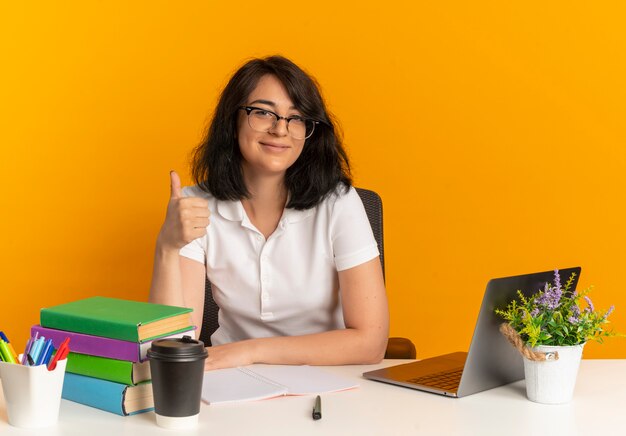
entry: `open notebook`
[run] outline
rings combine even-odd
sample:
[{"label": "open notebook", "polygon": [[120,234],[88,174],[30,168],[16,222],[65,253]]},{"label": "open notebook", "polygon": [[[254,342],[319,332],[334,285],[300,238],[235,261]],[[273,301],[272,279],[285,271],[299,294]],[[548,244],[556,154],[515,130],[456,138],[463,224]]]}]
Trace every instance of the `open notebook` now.
[{"label": "open notebook", "polygon": [[316,367],[304,366],[255,364],[243,367],[215,370],[204,372],[202,392],[202,401],[212,404],[247,401],[266,399],[286,395],[305,395],[327,393],[356,388],[359,384],[354,380],[333,374]]}]

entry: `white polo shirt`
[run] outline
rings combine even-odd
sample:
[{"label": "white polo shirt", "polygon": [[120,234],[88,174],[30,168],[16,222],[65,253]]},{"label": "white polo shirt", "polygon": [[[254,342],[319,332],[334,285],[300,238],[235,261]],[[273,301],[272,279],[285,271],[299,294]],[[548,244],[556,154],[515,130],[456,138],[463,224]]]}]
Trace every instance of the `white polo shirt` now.
[{"label": "white polo shirt", "polygon": [[217,345],[252,338],[301,335],[345,328],[339,294],[338,271],[352,268],[378,256],[379,252],[361,200],[353,187],[346,193],[340,188],[314,208],[302,211],[285,209],[276,230],[268,239],[251,223],[240,201],[220,201],[195,186],[183,188],[183,195],[206,198],[209,204],[210,220],[206,236],[195,240],[180,250],[181,255],[205,264],[208,278],[212,284],[213,297],[219,307],[219,328],[211,337],[212,344]]}]

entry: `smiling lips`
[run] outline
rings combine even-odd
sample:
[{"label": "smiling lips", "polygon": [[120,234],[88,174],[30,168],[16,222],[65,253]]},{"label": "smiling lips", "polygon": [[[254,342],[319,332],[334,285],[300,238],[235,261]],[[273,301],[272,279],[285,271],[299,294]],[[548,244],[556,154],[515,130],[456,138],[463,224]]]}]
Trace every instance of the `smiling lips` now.
[{"label": "smiling lips", "polygon": [[271,142],[260,142],[260,143],[265,149],[270,151],[281,152],[289,149],[291,147],[284,145],[280,144]]}]

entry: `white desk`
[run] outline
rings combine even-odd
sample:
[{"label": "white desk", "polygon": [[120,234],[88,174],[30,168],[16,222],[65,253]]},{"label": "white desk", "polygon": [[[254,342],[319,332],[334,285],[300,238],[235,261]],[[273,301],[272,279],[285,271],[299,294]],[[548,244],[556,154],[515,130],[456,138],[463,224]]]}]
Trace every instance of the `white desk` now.
[{"label": "white desk", "polygon": [[4,398],[0,394],[0,435],[67,435],[96,436],[197,434],[214,436],[261,435],[440,435],[596,435],[626,435],[626,360],[583,360],[578,377],[574,398],[570,404],[558,406],[532,403],[526,399],[523,381],[459,399],[449,398],[366,380],[360,376],[364,371],[405,362],[389,359],[378,365],[362,366],[326,367],[330,371],[360,379],[360,388],[322,396],[323,419],[313,422],[311,415],[314,397],[282,397],[264,401],[208,406],[202,405],[199,426],[196,430],[178,433],[156,427],[154,412],[127,417],[122,417],[62,399],[58,426],[49,429],[25,430],[8,426]]}]

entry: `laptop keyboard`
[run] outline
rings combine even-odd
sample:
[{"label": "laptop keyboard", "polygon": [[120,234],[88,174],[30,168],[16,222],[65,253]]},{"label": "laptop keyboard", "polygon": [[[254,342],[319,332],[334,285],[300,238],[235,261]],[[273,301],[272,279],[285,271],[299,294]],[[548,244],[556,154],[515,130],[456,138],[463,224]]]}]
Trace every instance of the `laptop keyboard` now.
[{"label": "laptop keyboard", "polygon": [[463,368],[436,373],[407,380],[407,382],[413,383],[426,386],[434,387],[445,390],[453,390],[458,388],[463,370]]}]

